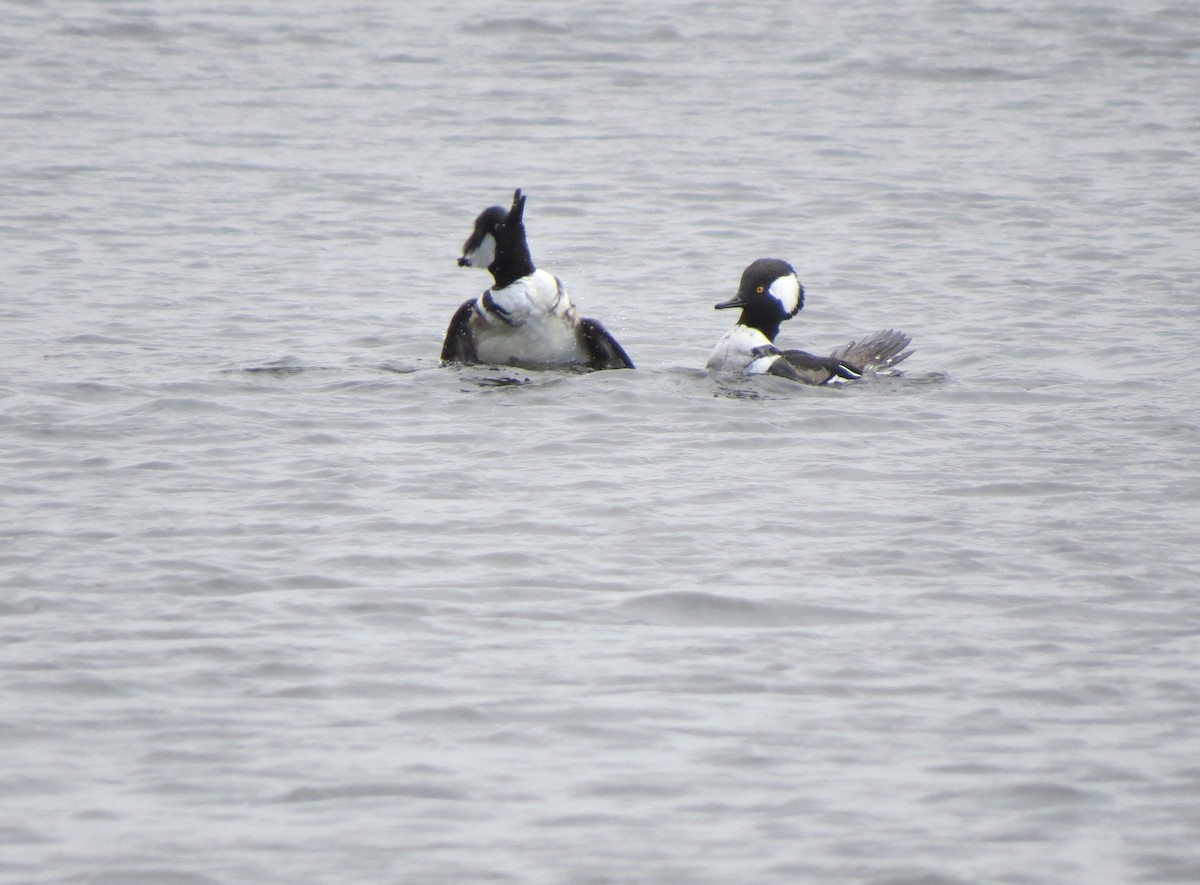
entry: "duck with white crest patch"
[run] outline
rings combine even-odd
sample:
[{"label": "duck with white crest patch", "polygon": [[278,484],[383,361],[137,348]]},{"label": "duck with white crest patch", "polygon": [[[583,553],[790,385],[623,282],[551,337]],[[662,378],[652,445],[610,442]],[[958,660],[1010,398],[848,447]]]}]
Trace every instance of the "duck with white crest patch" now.
[{"label": "duck with white crest patch", "polygon": [[633,364],[618,342],[597,320],[579,317],[560,279],[534,266],[527,243],[523,215],[526,197],[517,189],[510,209],[493,206],[478,215],[473,232],[464,244],[459,266],[485,267],[492,273],[494,284],[478,298],[465,301],[454,314],[447,331],[441,355],[442,363],[508,365],[529,368],[573,368],[602,369],[633,368]]},{"label": "duck with white crest patch", "polygon": [[734,298],[716,305],[716,309],[741,308],[738,323],[717,343],[706,366],[716,373],[745,375],[769,374],[812,385],[836,384],[870,375],[900,374],[893,368],[912,354],[905,349],[912,340],[902,332],[888,329],[839,347],[826,357],[797,350],[780,350],[774,342],[783,321],[793,318],[804,305],[804,290],[790,264],[780,259],[762,258],[751,263],[743,273],[737,294]]}]

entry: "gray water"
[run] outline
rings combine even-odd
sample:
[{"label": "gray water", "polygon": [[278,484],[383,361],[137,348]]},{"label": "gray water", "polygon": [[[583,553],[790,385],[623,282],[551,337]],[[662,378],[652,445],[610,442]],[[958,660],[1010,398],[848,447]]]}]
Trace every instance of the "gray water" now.
[{"label": "gray water", "polygon": [[[0,4],[0,882],[111,885],[271,883],[1103,883],[1200,881],[1200,387],[1196,367],[1200,306],[1200,7],[1191,2],[663,3],[253,4],[34,2]],[[638,371],[566,374],[438,367],[440,340],[453,309],[488,281],[454,261],[477,212],[524,187],[533,256],[622,341]],[[793,262],[809,298],[779,343],[818,351],[893,325],[915,339],[905,378],[830,390],[709,378],[703,362],[733,318],[711,306],[731,296],[744,265],[765,255]]]}]

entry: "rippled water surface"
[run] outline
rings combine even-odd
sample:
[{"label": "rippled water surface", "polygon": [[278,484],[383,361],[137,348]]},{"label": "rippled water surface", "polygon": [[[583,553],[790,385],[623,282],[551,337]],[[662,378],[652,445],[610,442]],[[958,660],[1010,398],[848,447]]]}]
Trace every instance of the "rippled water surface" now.
[{"label": "rippled water surface", "polygon": [[[0,4],[0,882],[157,885],[326,882],[1110,883],[1200,881],[1200,383],[1194,370],[1200,303],[1200,13],[1194,3],[554,3],[258,4],[34,2]],[[486,275],[454,265],[475,214],[522,186],[534,259],[564,279],[582,313],[602,319],[639,365],[637,371],[565,374],[437,366],[441,337],[454,307],[486,286]],[[809,298],[779,342],[821,351],[878,328],[901,327],[915,339],[906,377],[834,390],[712,379],[701,367],[732,318],[711,305],[732,295],[743,266],[761,255],[792,261]]]}]

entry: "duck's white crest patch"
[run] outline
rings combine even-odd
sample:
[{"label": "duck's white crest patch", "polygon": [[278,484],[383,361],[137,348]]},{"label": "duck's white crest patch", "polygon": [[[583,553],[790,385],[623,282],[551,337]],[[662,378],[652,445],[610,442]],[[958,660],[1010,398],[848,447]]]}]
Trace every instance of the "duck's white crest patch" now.
[{"label": "duck's white crest patch", "polygon": [[485,268],[491,265],[495,257],[495,240],[492,234],[488,233],[484,237],[478,248],[463,257],[466,261],[467,266]]},{"label": "duck's white crest patch", "polygon": [[768,293],[777,300],[788,316],[792,316],[798,311],[800,302],[800,284],[797,277],[793,274],[788,274],[776,279],[769,288]]}]

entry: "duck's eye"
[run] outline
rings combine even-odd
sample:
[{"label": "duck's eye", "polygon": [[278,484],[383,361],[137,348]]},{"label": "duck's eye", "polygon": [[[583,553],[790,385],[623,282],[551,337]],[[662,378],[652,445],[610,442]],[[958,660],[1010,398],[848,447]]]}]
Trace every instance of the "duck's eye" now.
[{"label": "duck's eye", "polygon": [[761,295],[764,291],[764,287],[760,285],[756,287],[756,292]]}]

